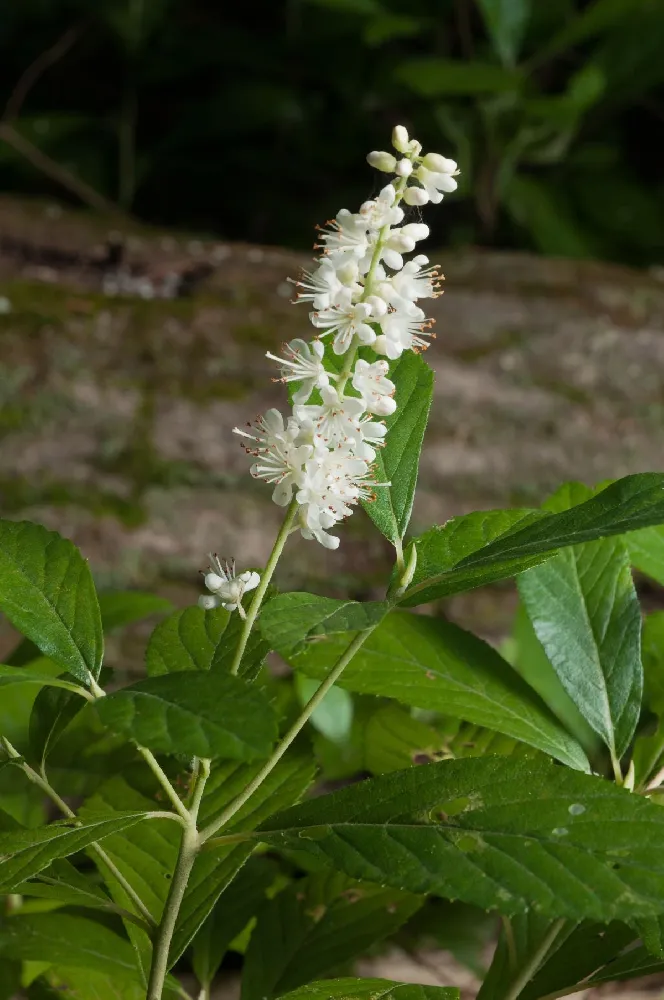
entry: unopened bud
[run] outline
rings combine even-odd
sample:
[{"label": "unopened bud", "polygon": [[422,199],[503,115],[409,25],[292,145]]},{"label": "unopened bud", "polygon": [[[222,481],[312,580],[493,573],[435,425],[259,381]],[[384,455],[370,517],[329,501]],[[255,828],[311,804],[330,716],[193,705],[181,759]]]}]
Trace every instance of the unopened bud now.
[{"label": "unopened bud", "polygon": [[395,149],[402,153],[408,152],[409,140],[408,132],[404,126],[398,125],[394,127],[392,134],[392,144]]},{"label": "unopened bud", "polygon": [[207,589],[214,593],[218,591],[223,585],[225,581],[218,575],[212,572],[210,572],[205,575],[204,582]]},{"label": "unopened bud", "polygon": [[413,166],[411,160],[404,158],[396,162],[395,173],[400,177],[409,177],[413,170]]},{"label": "unopened bud", "polygon": [[404,571],[399,583],[399,591],[405,591],[412,581],[414,576],[417,564],[417,550],[414,541],[411,545],[407,563]]},{"label": "unopened bud", "polygon": [[202,609],[206,611],[211,610],[219,606],[219,600],[212,595],[203,595],[198,598],[198,606]]},{"label": "unopened bud", "polygon": [[627,772],[622,782],[622,787],[631,792],[634,792],[635,782],[635,767],[633,758],[630,762]]},{"label": "unopened bud", "polygon": [[423,165],[429,170],[440,173],[452,174],[456,172],[458,167],[456,162],[441,155],[436,153],[427,153],[423,160]]},{"label": "unopened bud", "polygon": [[425,189],[418,187],[408,187],[403,194],[404,201],[410,206],[423,206],[427,204],[429,200],[429,195]]},{"label": "unopened bud", "polygon": [[394,173],[397,161],[391,153],[383,151],[372,151],[367,156],[367,161],[369,165],[381,171],[389,173]]}]

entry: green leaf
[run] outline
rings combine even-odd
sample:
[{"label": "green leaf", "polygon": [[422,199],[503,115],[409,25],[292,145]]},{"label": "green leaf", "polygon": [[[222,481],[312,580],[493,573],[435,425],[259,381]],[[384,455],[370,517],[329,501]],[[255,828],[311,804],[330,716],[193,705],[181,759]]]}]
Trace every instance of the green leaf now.
[{"label": "green leaf", "polygon": [[17,886],[15,891],[21,895],[55,900],[65,905],[90,907],[96,909],[108,909],[112,907],[112,902],[100,886],[96,884],[88,877],[82,874],[67,859],[61,858],[55,860],[47,869],[39,873],[36,877]]},{"label": "green leaf", "polygon": [[274,649],[287,650],[295,654],[306,648],[307,643],[322,637],[367,629],[381,621],[389,610],[387,602],[357,602],[331,599],[301,592],[280,594],[268,602],[263,609],[259,621],[261,630]]},{"label": "green leaf", "polygon": [[58,740],[69,724],[84,706],[84,702],[72,692],[45,687],[38,694],[33,705],[29,725],[29,738],[31,750],[43,765]]},{"label": "green leaf", "polygon": [[435,97],[454,94],[459,95],[491,94],[508,91],[520,90],[522,79],[519,74],[490,63],[448,60],[436,57],[421,57],[407,60],[399,64],[394,73],[396,79],[423,97]]},{"label": "green leaf", "polygon": [[[635,934],[626,924],[615,922],[607,925],[585,921],[579,924],[566,923],[557,933],[547,952],[545,961],[527,985],[519,992],[519,1000],[536,1000],[547,995],[573,993],[587,977],[606,964],[614,960],[617,954],[634,942]],[[491,965],[478,996],[478,1000],[502,1000],[521,969],[531,963],[553,929],[550,919],[531,912],[511,918],[509,927],[510,935],[509,941],[504,927]]]},{"label": "green leaf", "polygon": [[390,487],[376,487],[375,500],[362,502],[364,509],[383,535],[394,544],[402,539],[410,521],[418,473],[419,460],[433,395],[434,373],[422,357],[411,352],[404,352],[390,370],[390,378],[396,385],[395,401],[397,405],[395,412],[384,419],[388,432],[385,446],[377,452],[374,476],[377,483],[390,483]]},{"label": "green leaf", "polygon": [[[89,968],[76,968],[57,966],[49,969],[45,974],[48,980],[41,978],[31,985],[27,995],[30,1000],[61,1000],[65,997],[69,1000],[145,1000],[145,986],[137,980],[124,979],[107,972],[96,972]],[[166,985],[164,996],[172,1000],[179,995]]]},{"label": "green leaf", "polygon": [[77,827],[73,827],[55,824],[32,830],[19,830],[8,833],[0,833],[0,892],[13,892],[16,885],[46,868],[54,859],[70,855],[86,847],[93,842],[102,840],[111,834],[134,825],[144,818],[143,814],[132,812],[124,812],[111,817],[90,818]]},{"label": "green leaf", "polygon": [[363,954],[374,944],[396,931],[422,904],[422,898],[390,889],[361,885],[337,873],[324,872],[294,882],[267,903],[259,914],[245,957],[242,981],[241,1000],[267,1000],[308,983]]},{"label": "green leaf", "polygon": [[364,762],[366,769],[375,774],[389,773],[428,759],[433,760],[441,756],[448,756],[446,735],[412,716],[407,710],[396,704],[390,704],[382,707],[370,715],[364,726]]},{"label": "green leaf", "polygon": [[591,987],[614,981],[620,981],[659,973],[664,970],[664,961],[651,955],[646,947],[636,947],[607,965],[584,982],[584,987]]},{"label": "green leaf", "polygon": [[243,930],[265,901],[267,890],[274,881],[278,870],[273,862],[263,858],[254,858],[249,860],[238,873],[222,895],[221,899],[200,928],[192,943],[192,964],[197,978],[202,985],[207,986],[211,984],[231,943]]},{"label": "green leaf", "polygon": [[[242,625],[239,615],[233,615],[220,608],[208,612],[194,606],[174,613],[156,627],[150,638],[146,653],[146,670],[151,677],[187,670],[199,671],[228,672],[233,659]],[[270,648],[258,630],[253,630],[242,659],[239,675],[249,680],[254,679]]]},{"label": "green leaf", "polygon": [[[588,763],[580,746],[568,734],[538,696],[494,649],[477,637],[444,620],[392,611],[369,637],[342,674],[339,684],[355,692],[390,697],[402,703],[440,712],[445,715],[463,719],[513,737],[547,753],[575,768],[588,769]],[[326,638],[309,644],[305,651],[295,655],[275,644],[277,649],[293,667],[317,678],[323,678],[348,644],[348,635]]]},{"label": "green leaf", "polygon": [[640,607],[633,583],[626,549],[620,539],[611,538],[561,551],[545,563],[522,574],[518,580],[519,591],[536,633],[565,690],[590,725],[606,744],[615,760],[619,760],[627,749],[634,734],[640,711],[643,682],[640,645],[641,627]]},{"label": "green leaf", "polygon": [[631,561],[635,568],[660,584],[664,586],[664,527],[651,527],[630,533],[626,541]]},{"label": "green leaf", "polygon": [[82,690],[80,685],[60,677],[55,677],[49,674],[25,668],[0,665],[0,688],[16,684],[33,684],[58,688],[81,695]]},{"label": "green leaf", "polygon": [[536,634],[524,607],[520,604],[516,615],[512,633],[512,639],[514,643],[513,654],[508,657],[515,668],[529,685],[541,696],[543,700],[582,746],[591,759],[595,757],[601,746],[600,741],[565,690]]},{"label": "green leaf", "polygon": [[246,760],[268,755],[277,734],[276,718],[273,710],[261,692],[233,675],[193,672],[180,672],[150,678],[113,693],[95,703],[95,708],[104,724],[156,752],[174,753],[205,757],[222,757]]},{"label": "green leaf", "polygon": [[493,46],[501,61],[506,67],[514,66],[520,49],[530,12],[530,0],[479,0],[479,5],[483,15],[487,29],[493,41]]},{"label": "green leaf", "polygon": [[152,616],[167,614],[173,611],[173,606],[172,602],[162,597],[145,592],[128,590],[124,591],[101,592],[98,596],[103,629],[106,633]]},{"label": "green leaf", "polygon": [[574,992],[574,987],[602,967],[612,962],[623,949],[634,942],[635,932],[623,923],[613,922],[608,925],[584,922],[567,932],[563,933],[544,964],[519,996],[519,1000],[536,1000],[550,993]]},{"label": "green leaf", "polygon": [[133,954],[130,943],[102,924],[92,920],[59,911],[51,913],[17,914],[6,920],[0,927],[0,952],[15,959],[45,962],[92,969],[109,973],[124,979],[136,979],[137,975]]},{"label": "green leaf", "polygon": [[438,894],[511,914],[535,907],[542,916],[608,921],[654,915],[664,910],[664,861],[660,847],[660,830],[664,833],[664,811],[654,804],[607,781],[550,764],[504,758],[484,757],[430,764],[379,777],[312,800],[271,818],[258,830],[261,839],[272,845],[306,852],[351,876],[414,892]]},{"label": "green leaf", "polygon": [[219,641],[227,626],[231,616],[229,612],[219,608],[208,613],[195,605],[176,612],[157,625],[150,638],[146,652],[146,671],[151,676],[158,676],[173,672],[209,670]]},{"label": "green leaf", "polygon": [[311,983],[285,995],[284,1000],[459,1000],[460,994],[458,988],[430,986],[414,984],[405,984],[383,979],[368,979],[344,978],[333,980],[327,980]]},{"label": "green leaf", "polygon": [[0,607],[17,629],[36,644],[43,654],[52,658],[82,682],[88,684],[90,675],[97,679],[103,656],[103,637],[98,601],[88,564],[74,545],[56,533],[29,522],[0,521]]},{"label": "green leaf", "polygon": [[531,510],[516,510],[481,512],[453,519],[442,527],[435,527],[417,539],[418,563],[414,578],[401,603],[413,606],[516,575],[542,562],[558,549],[664,522],[664,474],[643,473],[626,477],[610,485],[588,500],[559,513]]}]

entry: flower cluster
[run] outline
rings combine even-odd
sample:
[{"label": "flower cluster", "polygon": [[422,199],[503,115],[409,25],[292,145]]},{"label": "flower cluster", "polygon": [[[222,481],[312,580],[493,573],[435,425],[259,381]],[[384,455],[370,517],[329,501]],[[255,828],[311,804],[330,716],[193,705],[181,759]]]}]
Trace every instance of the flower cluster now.
[{"label": "flower cluster", "polygon": [[397,125],[391,139],[396,153],[372,152],[367,158],[370,165],[395,176],[374,199],[365,202],[356,213],[343,209],[319,231],[316,266],[296,280],[297,302],[310,305],[310,320],[318,335],[310,342],[298,339],[283,347],[283,356],[266,355],[279,366],[281,382],[293,384],[291,413],[285,417],[273,408],[244,429],[234,428],[253,460],[251,475],[273,485],[273,501],[282,506],[296,502],[296,526],[302,534],[333,550],[340,542],[329,530],[349,515],[359,500],[373,498],[375,489],[390,485],[374,481],[372,466],[378,449],[385,443],[386,425],[381,419],[395,413],[395,384],[390,378],[390,364],[405,351],[425,349],[433,335],[419,300],[439,295],[439,274],[422,253],[403,261],[429,233],[428,227],[419,221],[404,222],[404,207],[436,203],[456,188],[457,163],[433,152],[422,156],[421,145]]}]

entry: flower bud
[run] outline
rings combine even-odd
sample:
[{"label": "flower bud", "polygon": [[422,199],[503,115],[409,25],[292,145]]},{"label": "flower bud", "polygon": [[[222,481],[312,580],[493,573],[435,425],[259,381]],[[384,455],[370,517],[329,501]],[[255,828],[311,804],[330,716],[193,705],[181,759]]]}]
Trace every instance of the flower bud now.
[{"label": "flower bud", "polygon": [[429,170],[439,173],[452,174],[456,172],[458,167],[456,162],[441,155],[436,153],[427,153],[423,160],[423,165]]},{"label": "flower bud", "polygon": [[413,167],[411,160],[404,158],[396,162],[395,173],[400,177],[408,177],[412,173]]},{"label": "flower bud", "polygon": [[375,318],[381,317],[387,313],[387,305],[384,299],[376,295],[368,295],[364,302],[371,307],[371,315]]},{"label": "flower bud", "polygon": [[382,151],[372,151],[367,156],[367,161],[369,165],[381,171],[389,173],[394,172],[396,165],[396,158],[388,152]]},{"label": "flower bud", "polygon": [[405,153],[408,151],[409,139],[408,133],[405,127],[400,125],[394,127],[392,134],[392,144],[395,149],[401,153]]},{"label": "flower bud", "polygon": [[212,610],[219,606],[219,599],[210,594],[211,595],[201,595],[198,599],[198,606],[202,609],[206,611]]},{"label": "flower bud", "polygon": [[206,574],[204,579],[206,588],[214,593],[218,591],[223,586],[225,582],[219,575],[212,572]]},{"label": "flower bud", "polygon": [[429,227],[423,223],[410,223],[401,228],[401,232],[413,240],[418,241],[427,239],[429,235]]},{"label": "flower bud", "polygon": [[410,187],[405,190],[403,197],[405,202],[410,206],[423,206],[427,204],[429,200],[429,195],[423,188],[417,187]]}]

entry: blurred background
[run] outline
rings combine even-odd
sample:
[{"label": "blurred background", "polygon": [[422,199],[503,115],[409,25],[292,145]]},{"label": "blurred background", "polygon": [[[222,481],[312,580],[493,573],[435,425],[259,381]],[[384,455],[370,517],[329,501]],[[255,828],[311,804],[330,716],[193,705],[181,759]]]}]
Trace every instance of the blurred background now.
[{"label": "blurred background", "polygon": [[439,244],[533,249],[545,254],[596,258],[649,266],[664,253],[664,5],[660,0],[291,0],[262,5],[179,0],[7,0],[0,25],[0,94],[4,102],[4,143],[0,148],[0,189],[18,193],[63,196],[67,170],[101,197],[146,221],[255,242],[308,248],[313,220],[325,220],[337,206],[358,204],[366,195],[367,177],[361,166],[367,149],[384,147],[394,122],[405,122],[426,146],[453,156],[463,165],[460,193],[433,222]]}]

